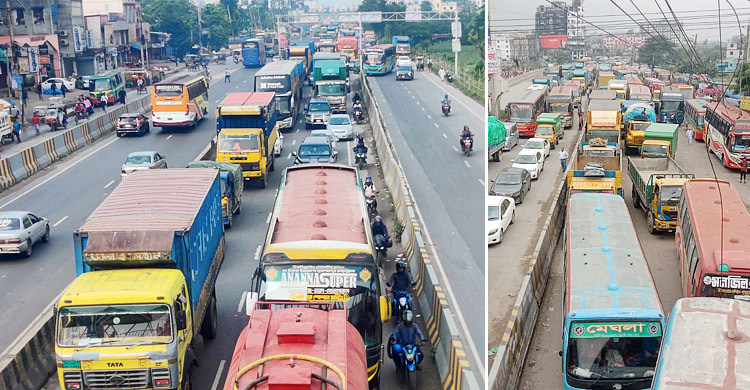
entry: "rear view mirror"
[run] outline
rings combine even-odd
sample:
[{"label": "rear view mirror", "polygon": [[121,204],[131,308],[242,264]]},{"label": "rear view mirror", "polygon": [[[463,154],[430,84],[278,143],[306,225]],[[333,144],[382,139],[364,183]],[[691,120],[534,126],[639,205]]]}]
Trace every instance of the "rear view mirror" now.
[{"label": "rear view mirror", "polygon": [[337,156],[338,155],[338,151],[334,151],[333,154],[333,156]]},{"label": "rear view mirror", "polygon": [[247,292],[246,295],[246,314],[248,318],[252,317],[253,312],[256,304],[258,300],[258,293],[256,292]]},{"label": "rear view mirror", "polygon": [[295,157],[297,156],[297,153],[296,152],[292,152],[291,155]]},{"label": "rear view mirror", "polygon": [[182,331],[186,329],[187,327],[187,323],[186,312],[185,310],[181,310],[176,313],[176,321],[177,329],[178,331]]}]

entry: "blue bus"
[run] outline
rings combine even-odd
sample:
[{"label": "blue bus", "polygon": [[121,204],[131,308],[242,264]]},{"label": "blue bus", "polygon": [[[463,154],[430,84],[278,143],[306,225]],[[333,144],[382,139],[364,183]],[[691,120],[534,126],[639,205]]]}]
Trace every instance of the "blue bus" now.
[{"label": "blue bus", "polygon": [[395,46],[391,44],[382,44],[368,47],[364,51],[364,71],[366,75],[381,75],[389,73],[394,70],[395,62]]},{"label": "blue bus", "polygon": [[735,389],[746,388],[750,377],[750,367],[747,363],[747,324],[750,311],[750,302],[736,299],[705,297],[694,297],[678,299],[670,315],[652,386],[652,390],[687,389]]},{"label": "blue bus", "polygon": [[245,68],[256,67],[260,67],[264,66],[266,62],[265,43],[262,38],[252,38],[248,37],[242,39],[242,50],[243,64]]},{"label": "blue bus", "polygon": [[570,195],[564,241],[566,245],[564,265],[562,336],[563,388],[567,390],[580,389],[649,389],[652,381],[665,323],[665,316],[647,263],[623,198],[619,195],[599,193],[578,193]]},{"label": "blue bus", "polygon": [[283,60],[269,63],[255,73],[254,80],[254,92],[275,92],[277,116],[277,123],[279,128],[294,128],[296,118],[302,99],[301,90],[304,83],[305,71],[303,62],[300,60]]}]

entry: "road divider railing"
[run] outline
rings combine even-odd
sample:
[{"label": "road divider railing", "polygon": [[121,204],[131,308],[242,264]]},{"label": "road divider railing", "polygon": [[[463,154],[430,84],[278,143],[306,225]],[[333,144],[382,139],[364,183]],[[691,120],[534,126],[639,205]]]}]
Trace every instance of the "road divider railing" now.
[{"label": "road divider railing", "polygon": [[[475,373],[469,360],[463,338],[454,319],[454,311],[450,304],[441,280],[433,262],[434,258],[422,232],[423,223],[416,213],[408,183],[401,167],[378,107],[366,78],[363,84],[363,103],[366,108],[385,182],[391,192],[397,221],[396,225],[402,227],[401,239],[404,250],[404,257],[413,278],[417,285],[415,291],[420,310],[427,326],[426,331],[444,390],[453,389],[480,390],[484,388],[483,379]],[[482,362],[473,362],[474,367],[481,367]]]},{"label": "road divider railing", "polygon": [[145,95],[125,105],[114,108],[110,111],[59,133],[52,138],[39,142],[19,152],[0,159],[0,191],[4,191],[52,164],[91,143],[114,129],[120,115],[127,112],[138,112],[144,114],[150,112],[150,105],[149,96]]},{"label": "road divider railing", "polygon": [[[562,179],[558,186],[539,235],[529,264],[528,271],[523,280],[488,376],[490,390],[515,390],[518,386],[525,359],[530,345],[547,284],[557,245],[565,227],[565,223],[568,195],[568,188],[564,174]],[[584,135],[582,132],[578,142],[572,150],[577,150]]]}]

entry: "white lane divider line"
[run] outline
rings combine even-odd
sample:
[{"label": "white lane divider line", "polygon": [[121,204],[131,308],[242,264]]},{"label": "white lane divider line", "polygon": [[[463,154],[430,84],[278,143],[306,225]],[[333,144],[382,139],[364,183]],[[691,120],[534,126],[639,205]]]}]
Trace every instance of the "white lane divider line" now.
[{"label": "white lane divider line", "polygon": [[104,190],[105,189],[112,185],[115,181],[116,180],[111,180],[108,184],[104,186]]},{"label": "white lane divider line", "polygon": [[166,139],[167,140],[171,139],[173,136],[171,133]]},{"label": "white lane divider line", "polygon": [[478,179],[478,180],[482,186],[485,186],[485,184],[483,180],[482,179]]},{"label": "white lane divider line", "polygon": [[268,216],[266,222],[266,224],[269,224],[272,216],[272,213],[270,212],[269,211]]},{"label": "white lane divider line", "polygon": [[428,119],[432,119],[431,115],[427,114]]},{"label": "white lane divider line", "polygon": [[469,168],[471,168],[471,165],[465,160],[464,159],[464,164]]},{"label": "white lane divider line", "polygon": [[243,83],[246,83],[247,81],[247,79],[245,79],[244,78]]},{"label": "white lane divider line", "polygon": [[262,246],[260,245],[259,244],[255,251],[254,256],[254,260],[259,260],[260,254],[260,253]]},{"label": "white lane divider line", "polygon": [[224,366],[226,362],[226,360],[221,360],[215,377],[212,385],[211,390],[216,390],[218,387],[221,375],[223,371]]},{"label": "white lane divider line", "polygon": [[421,105],[422,104],[418,101],[416,101],[417,105]]},{"label": "white lane divider line", "polygon": [[458,151],[457,147],[453,146],[454,151]]},{"label": "white lane divider line", "polygon": [[436,123],[434,123],[435,127],[438,128],[439,128],[439,125]]},{"label": "white lane divider line", "polygon": [[298,127],[295,132],[297,132],[297,134],[300,130]]},{"label": "white lane divider line", "polygon": [[291,159],[292,155],[291,152],[290,152],[287,157],[287,160]]},{"label": "white lane divider line", "polygon": [[424,107],[421,107],[422,111],[426,111]]},{"label": "white lane divider line", "polygon": [[236,88],[234,89],[238,89],[239,85],[238,85],[234,87]]},{"label": "white lane divider line", "polygon": [[446,134],[444,133],[442,133],[442,135],[446,140],[448,138]]},{"label": "white lane divider line", "polygon": [[57,226],[68,218],[67,214],[66,216],[65,216],[53,225],[53,227],[56,227]]},{"label": "white lane divider line", "polygon": [[244,305],[245,300],[247,296],[247,291],[243,291],[241,298],[238,305],[237,312],[241,312]]},{"label": "white lane divider line", "polygon": [[293,147],[296,143],[296,139],[292,141],[292,145]]}]

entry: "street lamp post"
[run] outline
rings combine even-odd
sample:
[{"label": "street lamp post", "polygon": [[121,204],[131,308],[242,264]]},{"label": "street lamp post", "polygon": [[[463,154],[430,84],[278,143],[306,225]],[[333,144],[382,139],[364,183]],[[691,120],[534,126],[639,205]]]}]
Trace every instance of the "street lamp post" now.
[{"label": "street lamp post", "polygon": [[13,24],[11,20],[11,15],[10,0],[6,0],[7,15],[7,19],[9,28],[9,35],[10,39],[8,48],[8,52],[6,52],[6,57],[8,60],[6,64],[7,73],[8,95],[9,98],[12,97],[12,79],[13,53],[14,33],[13,28]]}]

